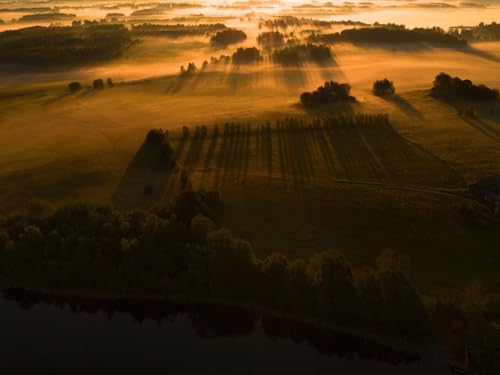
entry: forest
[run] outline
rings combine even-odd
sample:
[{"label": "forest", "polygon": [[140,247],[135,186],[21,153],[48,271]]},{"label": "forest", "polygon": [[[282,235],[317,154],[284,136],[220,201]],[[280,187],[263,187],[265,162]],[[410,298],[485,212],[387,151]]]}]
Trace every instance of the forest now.
[{"label": "forest", "polygon": [[116,24],[88,24],[79,26],[63,27],[47,27],[37,26],[16,30],[5,31],[0,33],[0,59],[5,63],[13,63],[39,66],[77,64],[106,60],[119,56],[132,42],[129,31],[122,25]]}]

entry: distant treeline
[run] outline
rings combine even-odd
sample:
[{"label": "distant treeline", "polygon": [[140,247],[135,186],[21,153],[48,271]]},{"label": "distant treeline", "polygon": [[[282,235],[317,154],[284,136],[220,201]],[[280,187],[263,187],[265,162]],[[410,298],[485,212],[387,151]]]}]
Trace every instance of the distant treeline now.
[{"label": "distant treeline", "polygon": [[145,24],[139,25],[132,25],[131,32],[133,36],[158,36],[174,38],[180,37],[191,36],[209,35],[227,29],[226,25],[220,23],[212,24],[184,25],[184,24],[171,25]]},{"label": "distant treeline", "polygon": [[[254,47],[248,48],[238,48],[231,56],[225,55],[220,55],[218,58],[213,56],[210,58],[210,62],[206,60],[202,63],[201,70],[202,72],[209,68],[210,65],[214,67],[225,65],[232,63],[235,65],[246,65],[257,64],[263,61],[263,57],[260,52],[260,50]],[[200,70],[194,62],[189,62],[187,68],[182,65],[180,69],[181,73],[181,76],[187,77],[192,75],[196,73]]]},{"label": "distant treeline", "polygon": [[322,65],[323,64],[334,64],[334,59],[329,46],[323,45],[317,45],[309,43],[308,44],[304,44],[286,47],[274,50],[272,53],[271,58],[274,63],[285,65],[295,65],[299,66],[308,61]]},{"label": "distant treeline", "polygon": [[21,22],[35,22],[40,21],[45,22],[54,21],[71,20],[77,17],[76,16],[75,14],[70,14],[55,12],[53,13],[40,13],[25,15],[21,17],[18,21]]},{"label": "distant treeline", "polygon": [[456,35],[463,39],[470,41],[489,41],[500,40],[500,24],[495,22],[490,23],[492,24],[487,24],[481,23],[474,27],[459,27],[451,28],[451,31]]},{"label": "distant treeline", "polygon": [[499,96],[499,91],[496,89],[492,89],[482,84],[477,86],[467,79],[463,80],[457,77],[453,77],[445,73],[440,73],[435,78],[431,92],[433,96],[441,98],[454,100],[454,99],[477,100],[496,100]]},{"label": "distant treeline", "polygon": [[0,8],[0,13],[9,13],[7,12],[16,13],[24,13],[28,12],[39,13],[47,13],[56,12],[58,11],[58,7],[52,7],[54,8],[48,7],[23,7],[19,8]]},{"label": "distant treeline", "polygon": [[68,27],[44,27],[38,26],[15,30],[0,32],[0,63],[18,63],[34,65],[59,65],[85,63],[113,58],[119,56],[125,48],[131,44],[130,32],[122,25],[114,24],[88,24],[88,25]]},{"label": "distant treeline", "polygon": [[199,4],[189,3],[161,3],[159,4],[148,4],[151,5],[155,5],[148,8],[140,9],[133,12],[131,14],[132,17],[156,15],[160,15],[168,11],[176,9],[181,9],[201,7]]},{"label": "distant treeline", "polygon": [[358,21],[345,20],[339,21],[329,21],[313,19],[294,17],[296,16],[285,16],[277,18],[266,20],[259,22],[259,28],[265,27],[272,29],[280,28],[282,29],[300,27],[307,26],[311,26],[321,28],[330,28],[335,25],[360,26],[368,26],[368,24]]},{"label": "distant treeline", "polygon": [[426,43],[435,45],[450,46],[462,46],[466,45],[466,41],[458,36],[454,34],[447,33],[443,30],[439,28],[421,28],[407,29],[399,27],[367,27],[369,28],[346,29],[339,33],[323,34],[313,33],[307,39],[309,42],[331,44],[340,42],[357,43],[377,43],[381,44],[388,43]]},{"label": "distant treeline", "polygon": [[212,47],[223,48],[231,44],[235,44],[243,42],[247,39],[247,35],[243,31],[234,29],[228,29],[217,32],[210,40]]}]

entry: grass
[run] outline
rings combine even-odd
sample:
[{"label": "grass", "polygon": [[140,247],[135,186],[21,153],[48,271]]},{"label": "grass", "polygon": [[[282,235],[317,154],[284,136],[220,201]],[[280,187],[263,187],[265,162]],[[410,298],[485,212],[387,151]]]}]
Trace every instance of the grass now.
[{"label": "grass", "polygon": [[[467,197],[465,182],[457,172],[446,163],[403,138],[389,125],[373,125],[288,128],[282,125],[278,127],[253,127],[248,124],[229,124],[226,131],[220,126],[217,137],[209,127],[207,137],[195,136],[185,139],[174,133],[171,137],[177,149],[179,165],[189,171],[194,187],[220,190],[226,204],[225,222],[237,235],[250,240],[260,256],[276,250],[293,257],[311,257],[317,250],[338,249],[344,253],[357,265],[371,264],[383,249],[390,248],[408,255],[412,261],[415,280],[423,287],[459,285],[477,278],[491,287],[500,281],[495,266],[498,256],[494,250],[499,238],[493,223],[484,224],[482,219],[490,216],[485,207]],[[460,204],[469,205],[478,215],[473,218],[464,217],[459,208]]]},{"label": "grass", "polygon": [[[424,287],[460,286],[476,278],[498,291],[500,282],[496,268],[498,240],[492,227],[477,225],[458,213],[457,204],[471,204],[481,217],[485,208],[463,195],[467,185],[500,172],[500,148],[497,140],[477,126],[498,131],[497,102],[486,109],[478,105],[476,119],[459,116],[456,106],[428,97],[426,90],[441,67],[433,60],[425,60],[426,53],[391,54],[391,62],[401,68],[388,70],[387,53],[373,50],[361,52],[354,49],[339,52],[336,57],[339,67],[324,69],[283,69],[254,72],[248,70],[221,72],[187,80],[175,93],[170,89],[179,85],[177,76],[119,84],[97,92],[87,88],[76,94],[67,94],[66,83],[51,82],[46,76],[40,83],[0,89],[0,208],[4,214],[18,210],[34,199],[57,205],[68,201],[81,200],[104,203],[111,201],[150,128],[170,129],[181,166],[190,171],[193,185],[221,190],[226,206],[224,219],[236,235],[250,239],[259,255],[278,249],[293,257],[308,256],[316,251],[332,248],[340,249],[356,264],[368,264],[386,247],[410,254],[414,278]],[[266,122],[288,117],[307,118],[311,116],[298,103],[298,95],[332,78],[350,82],[358,102],[346,109],[352,112],[389,113],[391,127],[373,128],[282,130],[261,131]],[[450,73],[493,85],[487,78],[493,68],[492,62],[458,53],[432,51],[433,56],[451,64]],[[219,123],[219,137],[193,138],[182,143],[174,131],[184,125],[195,126]],[[382,78],[389,70],[399,96],[387,100],[373,96],[370,91],[373,80]],[[116,78],[103,68],[80,80],[86,87],[97,76]],[[239,134],[223,137],[225,121],[240,123]],[[463,74],[451,60],[471,65],[470,76]],[[152,185],[163,172],[159,166],[150,176]],[[419,74],[403,80],[413,63]],[[366,70],[366,59],[377,61],[372,70]],[[144,184],[137,184],[137,196],[144,193]],[[136,201],[138,205],[149,205],[149,198]],[[64,75],[49,79],[65,80]]]}]

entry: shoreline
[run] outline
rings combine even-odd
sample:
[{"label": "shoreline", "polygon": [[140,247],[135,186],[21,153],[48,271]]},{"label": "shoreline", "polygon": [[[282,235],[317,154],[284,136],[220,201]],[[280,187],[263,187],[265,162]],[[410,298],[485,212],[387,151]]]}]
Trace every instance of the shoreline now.
[{"label": "shoreline", "polygon": [[183,310],[211,309],[228,312],[235,314],[252,314],[259,319],[275,319],[289,327],[306,327],[312,332],[320,332],[333,335],[345,335],[371,346],[378,347],[395,352],[402,362],[413,360],[425,362],[432,359],[431,347],[437,344],[431,337],[420,341],[400,338],[393,336],[353,327],[346,324],[333,323],[303,315],[294,314],[252,303],[198,296],[178,295],[174,294],[166,296],[156,295],[149,295],[111,294],[88,291],[49,290],[28,287],[13,284],[0,277],[0,294],[8,301],[16,302],[22,306],[23,300],[30,306],[29,299],[35,299],[34,304],[43,303],[57,307],[61,307],[67,304],[75,311],[86,311],[82,307],[91,306],[95,313],[100,311],[112,314],[116,312],[145,314],[141,319],[159,319],[173,312],[183,312]]}]

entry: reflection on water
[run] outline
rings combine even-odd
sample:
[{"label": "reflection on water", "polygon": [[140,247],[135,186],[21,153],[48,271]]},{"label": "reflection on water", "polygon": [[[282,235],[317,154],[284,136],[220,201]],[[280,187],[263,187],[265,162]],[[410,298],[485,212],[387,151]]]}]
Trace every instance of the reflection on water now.
[{"label": "reflection on water", "polygon": [[293,323],[285,320],[261,316],[247,310],[206,306],[180,305],[173,306],[163,302],[150,302],[132,303],[126,300],[107,302],[87,300],[64,300],[53,297],[42,297],[10,290],[0,298],[0,368],[10,373],[33,371],[45,373],[50,371],[80,373],[118,371],[128,373],[166,371],[170,373],[196,373],[202,370],[214,373],[262,374],[272,373],[307,374],[320,374],[335,371],[340,374],[409,374],[436,373],[438,363],[427,363],[389,348],[347,335],[321,331],[309,325]]}]

